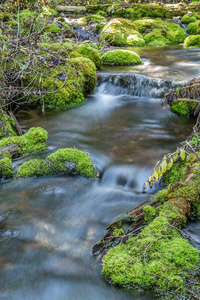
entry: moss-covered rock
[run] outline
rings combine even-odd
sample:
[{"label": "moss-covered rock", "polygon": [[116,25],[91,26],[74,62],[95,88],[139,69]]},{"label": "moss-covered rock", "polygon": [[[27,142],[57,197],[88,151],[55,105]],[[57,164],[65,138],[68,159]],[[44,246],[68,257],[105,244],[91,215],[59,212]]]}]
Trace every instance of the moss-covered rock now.
[{"label": "moss-covered rock", "polygon": [[58,11],[53,9],[48,6],[43,6],[41,10],[40,11],[40,15],[41,17],[46,16],[56,16],[58,15]]},{"label": "moss-covered rock", "polygon": [[134,25],[132,21],[120,18],[115,18],[117,19],[113,19],[110,21],[103,27],[101,35],[101,40],[105,40],[109,42],[113,45],[119,46],[123,45],[132,46],[144,46],[145,42],[141,34],[137,31],[137,27]]},{"label": "moss-covered rock", "polygon": [[15,156],[19,156],[26,153],[39,152],[43,151],[47,149],[46,141],[48,137],[48,133],[44,129],[39,127],[35,128],[34,127],[29,129],[29,131],[25,134],[21,136],[15,136],[7,138],[3,138],[0,142],[0,147],[9,145],[16,144],[20,147],[15,151]]},{"label": "moss-covered rock", "polygon": [[101,14],[97,14],[95,15],[91,15],[85,16],[79,19],[78,22],[79,25],[82,26],[86,25],[91,22],[100,23],[105,21],[105,20],[104,16],[100,15]]},{"label": "moss-covered rock", "polygon": [[143,18],[145,19],[138,20],[134,22],[134,23],[138,29],[139,32],[143,35],[146,42],[146,43],[155,44],[177,43],[182,43],[186,37],[186,35],[185,30],[176,24],[174,23],[163,21],[160,19],[149,19]]},{"label": "moss-covered rock", "polygon": [[128,65],[141,64],[142,62],[139,56],[135,52],[127,50],[112,50],[114,51],[109,51],[105,53],[102,57],[103,64],[118,65]]},{"label": "moss-covered rock", "polygon": [[16,176],[18,178],[23,177],[25,178],[35,176],[41,176],[53,174],[79,174],[91,178],[95,177],[95,169],[92,162],[88,156],[85,152],[70,148],[66,148],[64,149],[60,149],[56,152],[49,156],[45,159],[35,159],[25,162],[18,168]]},{"label": "moss-covered rock", "polygon": [[182,23],[188,24],[196,21],[196,18],[194,16],[184,15],[181,20]]},{"label": "moss-covered rock", "polygon": [[191,35],[187,37],[184,42],[184,47],[188,47],[195,48],[195,47],[199,48],[200,46],[200,35]]},{"label": "moss-covered rock", "polygon": [[15,123],[12,117],[11,117],[5,112],[1,109],[0,110],[0,139],[6,137],[16,136],[16,132],[17,132],[16,128]]},{"label": "moss-covered rock", "polygon": [[71,58],[81,56],[85,57],[91,60],[95,65],[97,69],[101,69],[102,62],[101,59],[99,52],[94,48],[87,44],[81,44],[83,45],[78,45],[73,48],[71,53],[70,56]]},{"label": "moss-covered rock", "polygon": [[60,66],[53,70],[46,76],[43,84],[48,90],[48,91],[44,98],[45,100],[45,105],[50,108],[54,108],[65,109],[68,107],[80,104],[85,100],[84,96],[92,92],[96,86],[97,81],[96,72],[96,68],[93,62],[87,58],[80,57],[76,58],[71,58],[65,66]]},{"label": "moss-covered rock", "polygon": [[198,22],[193,22],[188,25],[188,33],[191,35],[195,35],[200,34],[200,21],[196,21]]}]

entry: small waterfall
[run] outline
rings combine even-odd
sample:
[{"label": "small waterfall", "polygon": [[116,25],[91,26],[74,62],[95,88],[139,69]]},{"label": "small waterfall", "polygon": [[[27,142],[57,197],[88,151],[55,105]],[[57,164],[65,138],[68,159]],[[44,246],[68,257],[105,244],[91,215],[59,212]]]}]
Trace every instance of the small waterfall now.
[{"label": "small waterfall", "polygon": [[162,98],[168,89],[177,87],[180,83],[167,79],[159,79],[150,77],[143,75],[137,74],[121,73],[113,74],[103,73],[98,74],[98,81],[99,85],[97,91],[99,93],[109,94],[116,95],[130,95],[139,97]]}]

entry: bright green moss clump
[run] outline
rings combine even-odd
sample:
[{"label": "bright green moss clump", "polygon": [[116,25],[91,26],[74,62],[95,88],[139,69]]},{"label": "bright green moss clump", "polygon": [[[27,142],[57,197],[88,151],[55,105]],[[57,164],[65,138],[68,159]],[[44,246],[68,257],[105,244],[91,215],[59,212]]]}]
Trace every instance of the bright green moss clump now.
[{"label": "bright green moss clump", "polygon": [[1,159],[0,160],[0,178],[10,178],[14,173],[13,169],[12,168],[12,161],[9,157],[5,157]]},{"label": "bright green moss clump", "polygon": [[50,24],[45,28],[45,32],[50,33],[57,33],[62,30],[56,25],[54,24]]},{"label": "bright green moss clump", "polygon": [[[84,96],[93,91],[96,86],[97,80],[96,72],[96,68],[93,62],[87,58],[79,57],[70,59],[65,66],[60,66],[54,69],[45,77],[44,82],[44,87],[47,87],[49,93],[46,94],[45,99],[45,105],[51,108],[59,108],[66,109],[66,107],[77,105],[81,103],[85,100]],[[55,93],[52,91],[58,91]]]},{"label": "bright green moss clump", "polygon": [[139,56],[135,52],[127,50],[112,50],[114,51],[109,51],[105,53],[102,57],[102,60],[104,64],[119,65],[128,65],[141,64],[142,62]]},{"label": "bright green moss clump", "polygon": [[91,47],[90,46],[86,44],[81,44],[83,45],[78,45],[72,48],[72,52],[70,56],[71,58],[76,57],[78,53],[78,56],[82,56],[87,58],[91,60],[95,65],[97,69],[100,69],[102,64],[101,58],[99,53],[95,48]]},{"label": "bright green moss clump", "polygon": [[53,174],[80,174],[87,177],[93,178],[95,175],[95,170],[92,162],[85,152],[76,149],[66,148],[65,149],[61,149],[56,152],[45,159],[36,159],[28,161],[24,163],[18,168],[16,178],[23,177],[41,176]]},{"label": "bright green moss clump", "polygon": [[146,43],[153,45],[159,45],[171,43],[182,43],[186,37],[186,34],[184,29],[177,25],[177,24],[164,21],[160,19],[149,19],[143,18],[145,19],[138,20],[134,22],[134,23],[138,29],[138,30],[144,37]]},{"label": "bright green moss clump", "polygon": [[101,40],[105,40],[109,42],[113,45],[120,46],[120,45],[135,46],[144,46],[145,42],[141,34],[137,31],[137,27],[134,25],[132,21],[120,18],[115,18],[117,19],[113,19],[110,21],[103,27],[101,36]]},{"label": "bright green moss clump", "polygon": [[174,101],[171,107],[172,111],[173,111],[182,116],[186,116],[188,117],[193,114],[194,114],[195,111],[197,106],[197,103],[193,102],[186,101],[182,102]]},{"label": "bright green moss clump", "polygon": [[191,35],[187,37],[184,42],[184,46],[187,47],[191,47],[191,48],[195,47],[199,48],[200,46],[200,35]]},{"label": "bright green moss clump", "polygon": [[191,245],[189,243],[186,239],[182,238],[176,229],[170,226],[170,222],[178,213],[173,205],[172,205],[162,209],[158,217],[156,218],[136,237],[129,239],[126,244],[122,243],[115,247],[110,249],[104,257],[103,262],[103,272],[107,278],[116,284],[124,286],[140,286],[148,288],[149,287],[156,286],[163,290],[167,290],[175,286],[183,287],[185,279],[187,278],[187,271],[195,267],[199,261],[199,251]]},{"label": "bright green moss clump", "polygon": [[182,23],[188,24],[196,21],[196,18],[193,16],[184,15],[181,20]]},{"label": "bright green moss clump", "polygon": [[188,33],[191,35],[195,35],[200,34],[200,21],[196,21],[198,22],[193,22],[188,25]]},{"label": "bright green moss clump", "polygon": [[48,137],[48,133],[44,129],[39,127],[35,128],[34,127],[28,130],[28,132],[22,136],[15,136],[8,138],[3,138],[0,142],[0,147],[8,145],[16,144],[20,147],[15,151],[15,156],[18,156],[27,153],[35,152],[39,152],[43,151],[47,149],[46,141]]}]

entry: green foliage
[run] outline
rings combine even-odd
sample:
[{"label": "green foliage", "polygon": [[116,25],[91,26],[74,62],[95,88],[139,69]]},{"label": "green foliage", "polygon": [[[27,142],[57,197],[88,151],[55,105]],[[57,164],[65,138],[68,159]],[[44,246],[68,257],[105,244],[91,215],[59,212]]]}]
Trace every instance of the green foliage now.
[{"label": "green foliage", "polygon": [[105,40],[116,46],[124,45],[131,46],[144,46],[145,42],[141,34],[137,31],[137,27],[134,25],[132,21],[120,18],[115,18],[117,19],[113,19],[110,21],[103,27],[101,36],[101,40]]},{"label": "green foliage", "polygon": [[[65,149],[61,149],[49,156],[45,159],[35,159],[25,162],[19,167],[17,171],[16,178],[24,177],[25,178],[35,176],[43,176],[53,174],[68,174],[73,173],[71,174],[77,173],[87,177],[93,178],[95,175],[95,170],[92,162],[85,152],[76,149],[66,148]],[[75,166],[71,166],[66,163],[69,162],[75,163]]]},{"label": "green foliage", "polygon": [[186,161],[176,161],[172,166],[164,175],[163,180],[165,184],[165,185],[169,185],[169,184],[178,182],[183,176],[185,174],[186,168]]},{"label": "green foliage", "polygon": [[189,36],[185,39],[184,44],[185,47],[189,47],[193,48],[195,47],[199,48],[200,46],[200,35],[191,35]]},{"label": "green foliage", "polygon": [[42,17],[45,16],[56,16],[58,15],[58,11],[57,11],[53,9],[48,6],[43,6],[40,12],[40,14]]},{"label": "green foliage", "polygon": [[182,23],[188,24],[196,21],[196,18],[193,16],[184,15],[181,20]]},{"label": "green foliage", "polygon": [[17,144],[19,145],[19,149],[17,149],[15,155],[18,156],[23,155],[21,154],[36,152],[40,152],[47,149],[46,141],[48,137],[48,133],[42,128],[38,127],[34,128],[34,127],[28,130],[28,132],[22,136],[15,136],[7,138],[3,138],[0,142],[0,147],[8,145]]},{"label": "green foliage", "polygon": [[118,237],[124,234],[124,230],[121,228],[122,229],[115,228],[114,232],[113,230],[113,235],[116,237]]},{"label": "green foliage", "polygon": [[188,25],[188,33],[191,35],[195,35],[200,34],[200,21],[196,21],[198,22],[193,22]]},{"label": "green foliage", "polygon": [[104,64],[124,65],[128,65],[141,64],[142,62],[139,56],[135,52],[127,50],[112,50],[114,51],[109,51],[105,53],[102,57],[102,60]]}]

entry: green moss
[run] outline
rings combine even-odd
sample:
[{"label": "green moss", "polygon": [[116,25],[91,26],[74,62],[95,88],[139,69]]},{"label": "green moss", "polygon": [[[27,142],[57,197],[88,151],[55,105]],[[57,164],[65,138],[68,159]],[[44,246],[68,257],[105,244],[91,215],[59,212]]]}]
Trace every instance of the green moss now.
[{"label": "green moss", "polygon": [[149,287],[156,286],[163,290],[167,290],[173,287],[174,285],[182,287],[187,276],[187,271],[195,267],[199,260],[199,254],[198,250],[188,243],[186,239],[182,238],[176,230],[169,226],[170,225],[169,221],[174,217],[173,209],[163,208],[158,217],[156,218],[136,237],[129,239],[126,244],[121,244],[109,250],[103,259],[103,272],[107,278],[116,284],[124,286],[136,286]]},{"label": "green moss", "polygon": [[195,111],[197,106],[197,103],[184,101],[182,102],[183,101],[177,102],[179,101],[174,101],[171,107],[172,111],[173,111],[182,116],[184,116],[188,117],[193,114],[194,114]]},{"label": "green moss", "polygon": [[163,180],[165,184],[165,185],[169,185],[169,184],[178,182],[183,176],[185,174],[186,168],[186,161],[178,161],[172,164],[174,165],[165,173]]},{"label": "green moss", "polygon": [[[83,45],[78,45],[74,47],[72,52],[70,56],[70,57],[74,57],[74,54],[75,55],[79,54],[79,56],[82,56],[87,58],[91,60],[95,65],[97,69],[100,69],[102,64],[101,58],[99,52],[94,48],[87,44],[81,44]],[[75,56],[76,57],[78,56]]]},{"label": "green moss", "polygon": [[62,26],[66,29],[70,29],[70,26],[64,22],[62,22]]},{"label": "green moss", "polygon": [[145,224],[149,224],[154,218],[156,216],[157,212],[156,208],[153,207],[149,205],[145,206],[143,209],[143,211],[147,213],[145,215],[144,218]]},{"label": "green moss", "polygon": [[50,24],[45,28],[45,32],[50,33],[57,33],[62,30],[56,25],[54,24]]},{"label": "green moss", "polygon": [[18,178],[21,177],[25,178],[30,177],[37,176],[42,176],[46,175],[51,174],[51,168],[49,164],[49,163],[42,159],[35,159],[25,162],[18,168],[16,177]]},{"label": "green moss", "polygon": [[5,137],[12,136],[16,136],[16,128],[14,120],[7,114],[1,109],[0,112],[0,120],[1,124],[0,131],[0,139]]},{"label": "green moss", "polygon": [[[35,11],[31,11],[27,9],[20,11],[19,16],[19,20],[21,25],[22,23],[23,25],[24,21],[27,21],[27,19],[33,19],[37,17],[38,15],[39,14]],[[17,14],[16,16],[16,20],[18,18]]]},{"label": "green moss", "polygon": [[196,21],[196,18],[193,16],[184,15],[181,20],[182,23],[188,24]]},{"label": "green moss", "polygon": [[40,152],[47,149],[46,141],[48,137],[48,133],[43,129],[39,127],[35,128],[34,127],[28,130],[28,132],[22,136],[15,136],[7,138],[3,138],[0,142],[0,147],[13,144],[18,144],[20,148],[16,150],[15,155],[18,156],[27,153],[36,152]]},{"label": "green moss", "polygon": [[94,177],[95,175],[95,171],[92,163],[90,159],[85,152],[75,149],[68,148],[64,149],[61,149],[56,152],[48,157],[48,159],[53,165],[62,164],[66,161],[72,162],[76,163],[76,168],[78,172],[82,175],[89,177]]},{"label": "green moss", "polygon": [[66,42],[62,43],[42,43],[38,44],[41,45],[41,46],[50,50],[56,51],[59,52],[66,51],[67,49],[67,51],[71,49],[72,47],[73,49],[73,44],[70,42]]},{"label": "green moss", "polygon": [[113,235],[116,237],[118,237],[124,234],[124,230],[123,229],[119,229],[115,228],[114,232],[113,230]]},{"label": "green moss", "polygon": [[5,157],[1,159],[0,160],[0,178],[10,178],[14,173],[13,169],[12,168],[12,161],[9,157]]},{"label": "green moss", "polygon": [[191,47],[191,48],[195,47],[199,48],[200,46],[200,35],[191,35],[187,37],[184,42],[184,46],[187,47]]},{"label": "green moss", "polygon": [[144,39],[147,44],[154,46],[158,46],[165,45],[170,43],[170,40],[168,39],[164,36],[165,34],[165,32],[163,36],[163,30],[153,29],[155,30],[153,30],[149,33],[144,36]]},{"label": "green moss", "polygon": [[200,34],[200,21],[196,21],[198,22],[193,22],[188,25],[188,33],[191,35],[195,35]]},{"label": "green moss", "polygon": [[[186,37],[186,34],[184,29],[180,27],[176,24],[164,21],[160,19],[148,19],[144,19],[138,20],[133,23],[137,26],[139,32],[145,36],[146,36],[146,42],[153,44],[153,40],[155,39],[157,44],[157,41],[163,44],[166,43],[182,43]],[[153,33],[150,35],[146,35],[150,33]]]},{"label": "green moss", "polygon": [[[96,72],[96,68],[93,62],[87,58],[79,57],[77,58],[73,58],[69,60],[66,66],[60,66],[50,72],[45,78],[43,85],[48,88],[49,94],[47,93],[45,97],[45,105],[50,108],[60,108],[65,109],[68,107],[80,104],[85,100],[84,96],[93,91],[96,86],[97,81]],[[59,74],[65,74],[66,78],[66,81],[57,79]],[[56,94],[51,92],[57,90]]]},{"label": "green moss", "polygon": [[139,56],[135,52],[127,50],[112,50],[114,51],[109,51],[105,53],[102,57],[102,60],[104,64],[124,65],[128,65],[141,64],[142,62]]},{"label": "green moss", "polygon": [[120,18],[115,18],[117,19],[113,19],[110,21],[103,27],[101,36],[101,40],[105,40],[109,42],[113,45],[120,46],[120,45],[137,46],[144,46],[145,42],[141,34],[137,32],[137,27],[134,25],[132,21]]},{"label": "green moss", "polygon": [[[65,149],[61,149],[49,156],[45,159],[35,159],[25,162],[19,167],[17,171],[16,178],[24,177],[25,178],[35,176],[43,176],[53,174],[80,174],[87,177],[93,178],[95,175],[95,170],[92,162],[85,152],[76,149],[66,148]],[[71,165],[66,163],[71,163],[75,163],[75,165]]]}]

